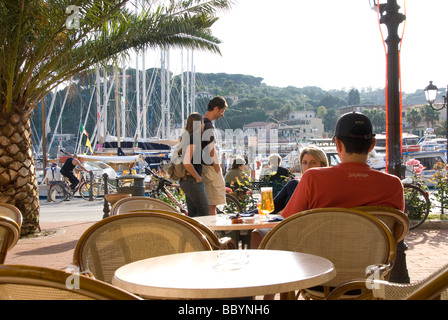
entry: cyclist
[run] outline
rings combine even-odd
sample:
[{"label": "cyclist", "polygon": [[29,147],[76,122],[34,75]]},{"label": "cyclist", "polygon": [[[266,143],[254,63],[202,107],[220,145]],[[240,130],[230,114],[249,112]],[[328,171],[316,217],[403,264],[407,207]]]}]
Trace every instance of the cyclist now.
[{"label": "cyclist", "polygon": [[77,158],[77,157],[76,153],[71,157],[67,158],[67,159],[62,167],[60,171],[63,176],[68,178],[70,182],[70,186],[72,193],[73,194],[76,188],[79,183],[79,180],[75,175],[73,171],[77,165],[81,170],[82,170],[88,173],[92,173],[92,171],[87,170],[81,163]]}]

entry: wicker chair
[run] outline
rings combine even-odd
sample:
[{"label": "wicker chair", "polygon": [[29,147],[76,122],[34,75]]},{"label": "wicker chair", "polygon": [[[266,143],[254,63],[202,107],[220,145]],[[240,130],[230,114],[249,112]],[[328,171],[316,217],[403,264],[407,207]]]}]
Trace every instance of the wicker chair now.
[{"label": "wicker chair", "polygon": [[[260,245],[260,249],[285,250],[308,253],[320,256],[329,259],[335,266],[337,274],[335,278],[324,284],[322,288],[311,288],[301,291],[305,298],[320,299],[326,298],[332,289],[350,280],[365,277],[367,267],[371,265],[384,265],[384,271],[382,276],[386,278],[395,257],[395,240],[386,225],[376,218],[367,213],[355,210],[338,208],[324,208],[304,211],[296,214],[286,219],[273,228],[264,238]],[[290,293],[280,295],[286,299],[299,298]],[[359,294],[345,297],[352,299]]]},{"label": "wicker chair", "polygon": [[370,213],[386,224],[391,231],[395,238],[397,243],[403,240],[409,231],[409,221],[406,215],[401,211],[397,209],[391,207],[377,206],[366,206],[362,207],[351,208],[357,210]]},{"label": "wicker chair", "polygon": [[60,270],[40,267],[21,265],[0,265],[0,299],[3,300],[140,300],[142,299],[119,288],[97,280],[86,277],[82,275],[67,273]]},{"label": "wicker chair", "polygon": [[20,237],[20,228],[18,224],[12,219],[8,217],[4,216],[0,216],[0,264],[4,263],[6,258],[7,252],[15,246],[17,242]]},{"label": "wicker chair", "polygon": [[130,213],[135,213],[154,212],[161,213],[173,216],[181,219],[191,224],[199,230],[204,235],[211,245],[214,250],[233,249],[238,249],[233,239],[229,237],[225,237],[219,238],[217,236],[211,229],[201,222],[179,213],[161,210],[137,210]]},{"label": "wicker chair", "polygon": [[111,216],[122,214],[128,212],[135,210],[147,210],[158,209],[180,213],[176,208],[167,203],[157,199],[141,196],[133,196],[135,197],[125,198],[120,200],[115,203],[111,210],[110,215]]},{"label": "wicker chair", "polygon": [[338,300],[348,291],[362,289],[365,293],[363,299],[397,300],[405,299],[408,300],[432,300],[437,299],[444,300],[448,300],[448,264],[447,264],[423,280],[410,284],[392,283],[392,282],[370,279],[367,282],[366,279],[356,279],[343,284],[337,288],[329,295],[328,299],[333,300]]},{"label": "wicker chair", "polygon": [[132,213],[114,216],[101,220],[86,230],[77,243],[74,253],[74,265],[78,267],[82,273],[88,273],[97,279],[110,283],[116,269],[128,263],[147,258],[164,255],[185,252],[207,250],[212,250],[211,245],[199,230],[190,224],[176,217],[161,213],[151,212],[144,213]]},{"label": "wicker chair", "polygon": [[10,218],[14,220],[19,226],[20,228],[22,225],[22,215],[19,209],[13,205],[5,203],[0,203],[0,216],[5,216]]}]

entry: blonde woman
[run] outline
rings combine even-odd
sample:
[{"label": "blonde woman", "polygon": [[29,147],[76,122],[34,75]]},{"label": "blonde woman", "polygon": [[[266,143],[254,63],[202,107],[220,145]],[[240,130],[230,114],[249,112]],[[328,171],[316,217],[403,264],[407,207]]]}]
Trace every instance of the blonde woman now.
[{"label": "blonde woman", "polygon": [[[313,146],[308,146],[301,151],[299,158],[301,170],[302,175],[306,171],[311,168],[322,167],[329,167],[327,156],[323,150],[317,147]],[[286,206],[289,200],[293,194],[300,181],[296,179],[292,179],[287,183],[277,195],[274,199],[274,211],[270,214],[275,214],[283,210]],[[251,236],[251,243],[250,245],[252,249],[257,249],[262,239],[267,233],[270,229],[261,229],[257,230],[253,230]],[[259,210],[257,209],[250,211],[255,213]]]},{"label": "blonde woman", "polygon": [[[327,157],[324,151],[318,147],[312,146],[308,146],[302,150],[299,157],[301,172],[302,174],[307,170],[311,168],[318,167],[328,167],[329,165]],[[277,195],[274,199],[274,204],[275,210],[270,214],[275,214],[283,210],[294,192],[299,182],[300,181],[296,179],[292,179],[287,183]]]}]

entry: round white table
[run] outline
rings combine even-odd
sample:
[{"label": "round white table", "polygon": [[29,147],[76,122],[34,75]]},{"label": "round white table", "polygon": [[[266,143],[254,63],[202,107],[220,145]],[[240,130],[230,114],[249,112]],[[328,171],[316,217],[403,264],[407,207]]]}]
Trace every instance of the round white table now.
[{"label": "round white table", "polygon": [[[248,218],[242,218],[244,222],[242,223],[237,223],[233,224],[231,220],[225,217],[221,217],[214,215],[194,217],[192,218],[201,222],[207,226],[212,230],[217,231],[245,230],[263,229],[268,228],[272,228],[276,225],[282,221],[266,221],[260,220],[259,216],[257,213],[254,217]],[[278,215],[269,215],[270,218],[281,217]]]},{"label": "round white table", "polygon": [[[183,253],[150,258],[131,263],[117,269],[112,280],[113,284],[130,292],[150,298],[163,299],[208,299],[245,297],[293,291],[322,284],[332,279],[336,274],[334,266],[329,260],[313,255],[295,252],[271,250],[221,250],[217,251],[206,251]],[[231,262],[236,254],[237,262]]]}]

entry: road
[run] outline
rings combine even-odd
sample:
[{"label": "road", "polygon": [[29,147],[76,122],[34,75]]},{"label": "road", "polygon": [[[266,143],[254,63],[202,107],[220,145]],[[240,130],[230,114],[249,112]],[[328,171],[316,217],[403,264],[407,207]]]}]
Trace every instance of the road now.
[{"label": "road", "polygon": [[102,197],[94,201],[87,201],[81,198],[75,198],[68,201],[64,201],[60,203],[48,203],[45,198],[40,200],[41,209],[40,212],[40,222],[51,222],[74,221],[100,221],[103,217],[103,211],[104,201]]}]

